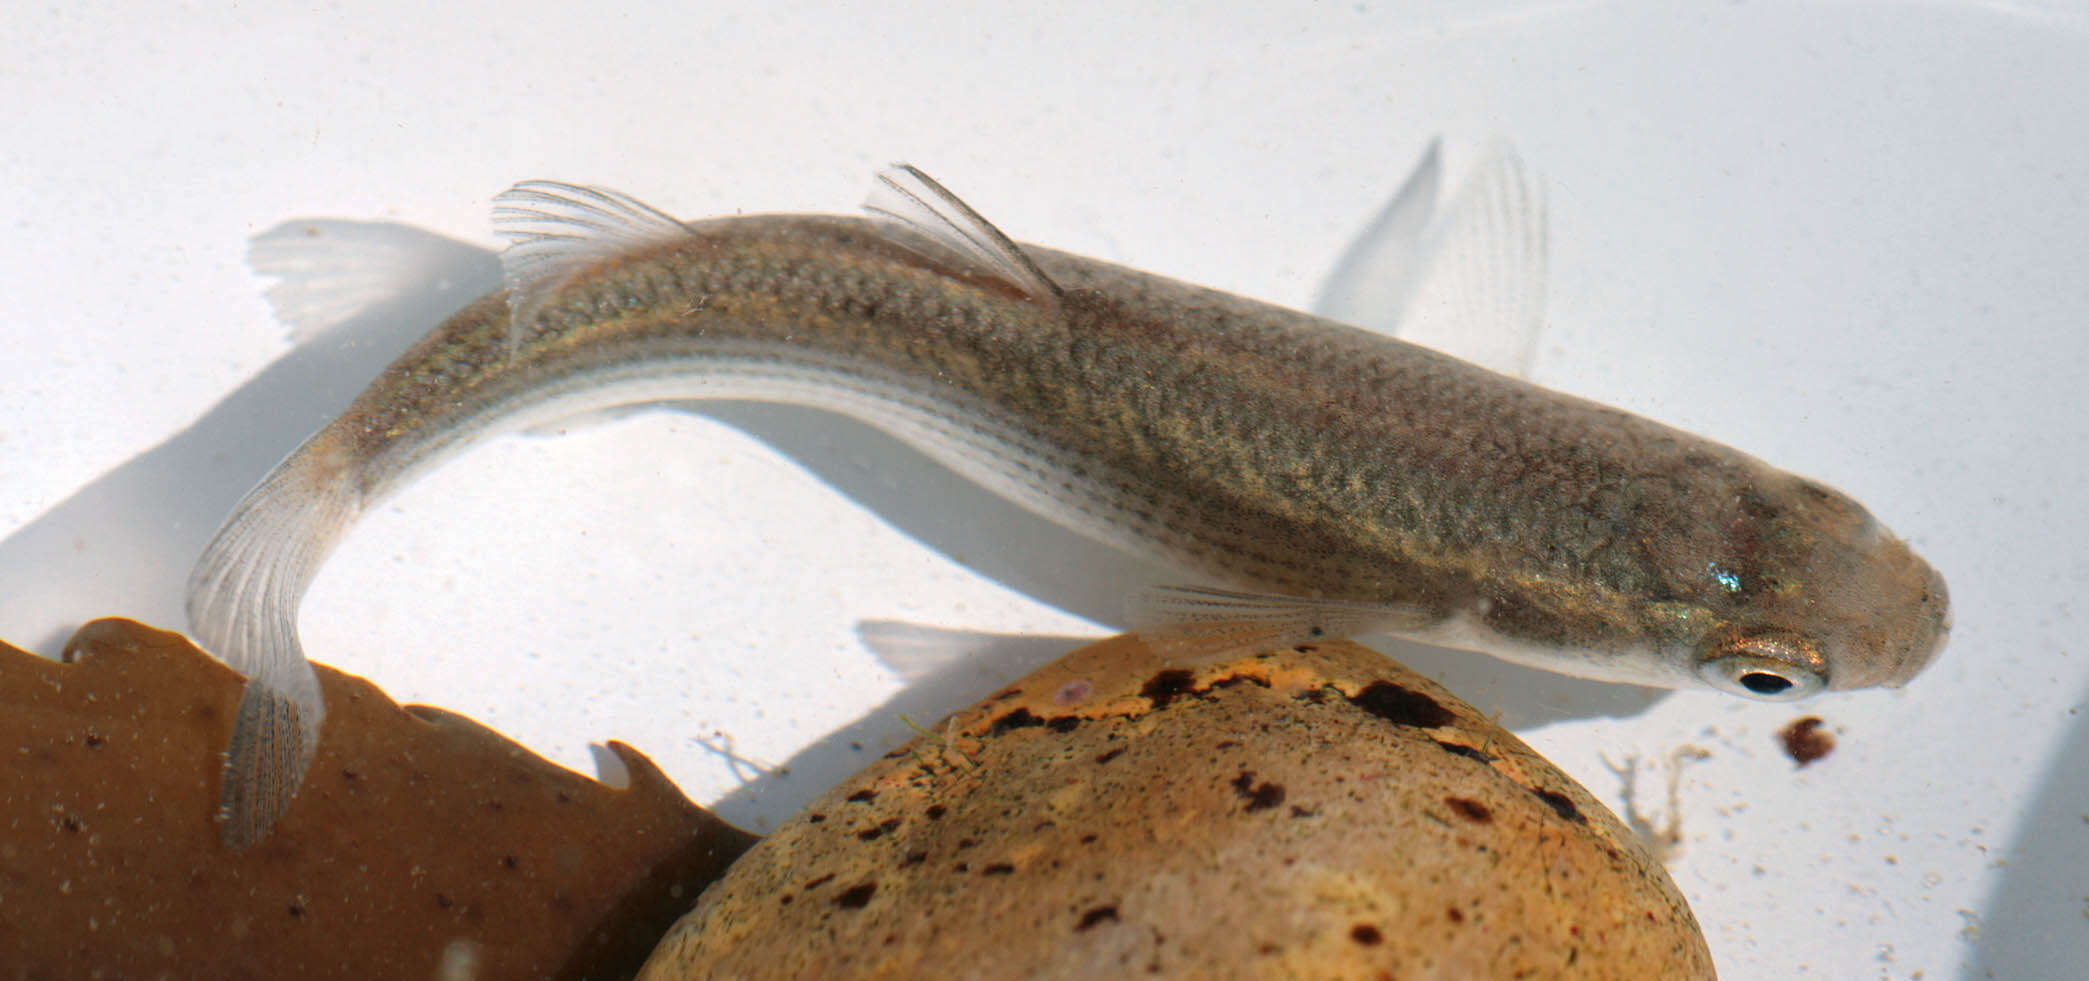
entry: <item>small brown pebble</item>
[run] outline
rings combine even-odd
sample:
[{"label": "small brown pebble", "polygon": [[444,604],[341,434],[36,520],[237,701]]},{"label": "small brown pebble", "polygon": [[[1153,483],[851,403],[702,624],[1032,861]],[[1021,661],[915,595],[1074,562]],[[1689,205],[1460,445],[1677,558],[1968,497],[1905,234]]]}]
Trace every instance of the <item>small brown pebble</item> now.
[{"label": "small brown pebble", "polygon": [[1786,754],[1802,768],[1831,754],[1838,745],[1835,736],[1825,728],[1823,720],[1817,716],[1805,716],[1794,721],[1780,730],[1778,734]]}]

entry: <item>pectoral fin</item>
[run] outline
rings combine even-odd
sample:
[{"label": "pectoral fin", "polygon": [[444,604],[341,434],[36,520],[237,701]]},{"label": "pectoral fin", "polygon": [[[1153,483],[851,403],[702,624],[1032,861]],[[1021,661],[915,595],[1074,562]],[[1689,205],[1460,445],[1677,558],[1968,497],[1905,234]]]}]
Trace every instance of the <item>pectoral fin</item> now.
[{"label": "pectoral fin", "polygon": [[1353,637],[1366,634],[1408,632],[1435,622],[1437,615],[1420,608],[1323,601],[1201,587],[1166,586],[1148,589],[1137,598],[1131,620],[1140,636],[1172,663],[1189,664],[1205,663],[1328,639]]},{"label": "pectoral fin", "polygon": [[1351,245],[1325,283],[1314,311],[1324,316],[1417,343],[1515,377],[1529,377],[1543,320],[1546,279],[1546,213],[1541,192],[1509,144],[1498,142],[1488,145],[1455,195],[1439,209],[1435,200],[1440,179],[1440,151],[1434,142],[1398,194]]}]

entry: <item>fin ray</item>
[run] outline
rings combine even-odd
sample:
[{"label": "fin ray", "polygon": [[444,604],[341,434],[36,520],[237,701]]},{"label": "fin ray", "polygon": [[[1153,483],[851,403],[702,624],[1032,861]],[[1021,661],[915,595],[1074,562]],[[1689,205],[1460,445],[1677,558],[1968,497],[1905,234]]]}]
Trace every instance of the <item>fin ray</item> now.
[{"label": "fin ray", "polygon": [[1131,619],[1139,635],[1172,663],[1205,663],[1323,639],[1346,638],[1372,633],[1410,632],[1438,619],[1425,609],[1277,596],[1201,586],[1159,586],[1143,590],[1135,600]]},{"label": "fin ray", "polygon": [[1056,302],[1061,295],[1059,289],[1012,240],[928,175],[908,164],[897,164],[880,171],[863,208],[884,226],[889,237],[927,255],[958,263],[962,267],[994,276],[1036,301]]},{"label": "fin ray", "polygon": [[688,236],[688,229],[680,221],[625,194],[605,188],[541,180],[520,182],[496,197],[492,221],[496,232],[511,241],[500,257],[509,295],[511,353],[534,321],[547,298],[593,264],[615,256]]},{"label": "fin ray", "polygon": [[342,488],[326,486],[327,461],[310,440],[244,498],[201,555],[187,583],[187,611],[192,633],[203,649],[248,679],[226,758],[220,795],[221,834],[227,845],[238,850],[257,842],[288,808],[316,754],[325,708],[317,677],[299,642],[297,617],[303,596],[328,552],[354,517],[354,505],[341,497]]},{"label": "fin ray", "polygon": [[233,851],[245,850],[261,840],[288,808],[309,765],[309,750],[296,701],[251,680],[244,689],[222,772],[218,816],[222,841]]},{"label": "fin ray", "polygon": [[288,328],[292,341],[301,343],[384,304],[413,294],[439,290],[452,278],[474,282],[481,267],[491,264],[491,254],[480,248],[402,224],[317,218],[286,221],[250,239],[246,261],[257,275],[276,280],[264,293],[275,315]]},{"label": "fin ray", "polygon": [[1441,138],[1433,139],[1416,166],[1393,197],[1352,242],[1330,272],[1314,304],[1316,314],[1397,337],[1399,324],[1423,275],[1430,222],[1435,215],[1441,180]]},{"label": "fin ray", "polygon": [[1459,190],[1432,213],[1425,196],[1435,192],[1438,146],[1434,143],[1403,188],[1343,256],[1323,288],[1315,310],[1323,315],[1427,346],[1515,377],[1529,377],[1543,323],[1547,267],[1547,218],[1542,194],[1511,146],[1498,140],[1488,144]]}]

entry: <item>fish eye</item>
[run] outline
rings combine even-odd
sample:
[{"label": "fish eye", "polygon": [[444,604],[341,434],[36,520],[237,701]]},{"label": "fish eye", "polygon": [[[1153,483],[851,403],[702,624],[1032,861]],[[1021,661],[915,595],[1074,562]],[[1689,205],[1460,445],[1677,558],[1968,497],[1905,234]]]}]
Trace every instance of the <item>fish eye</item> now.
[{"label": "fish eye", "polygon": [[1826,687],[1825,663],[1814,645],[1802,638],[1781,633],[1767,633],[1734,638],[1718,645],[1698,666],[1700,676],[1713,687],[1750,698],[1777,701],[1795,700],[1817,693]]}]

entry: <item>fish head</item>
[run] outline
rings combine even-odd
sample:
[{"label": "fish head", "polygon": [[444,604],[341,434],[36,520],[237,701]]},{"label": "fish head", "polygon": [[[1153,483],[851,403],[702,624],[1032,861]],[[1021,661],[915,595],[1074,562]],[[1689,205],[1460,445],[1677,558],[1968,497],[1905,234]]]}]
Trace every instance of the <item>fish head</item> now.
[{"label": "fish head", "polygon": [[1726,595],[1716,626],[1701,638],[1694,653],[1697,677],[1716,688],[1756,699],[1791,700],[1823,691],[1903,685],[1923,669],[1941,649],[1949,632],[1948,594],[1942,576],[1854,500],[1831,488],[1784,473],[1766,474],[1737,495],[1722,558],[1705,564],[1712,588]]}]

